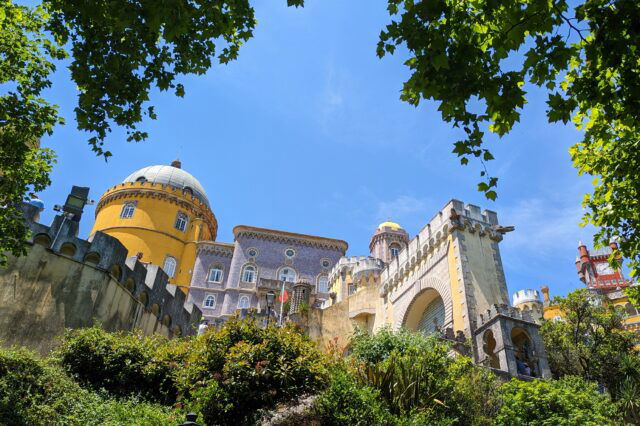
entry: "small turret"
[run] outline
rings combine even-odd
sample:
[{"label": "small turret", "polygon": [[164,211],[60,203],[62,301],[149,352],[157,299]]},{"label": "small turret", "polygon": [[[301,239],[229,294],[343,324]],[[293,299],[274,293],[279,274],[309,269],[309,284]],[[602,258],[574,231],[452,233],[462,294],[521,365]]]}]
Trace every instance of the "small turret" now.
[{"label": "small turret", "polygon": [[409,235],[399,224],[388,221],[382,223],[377,227],[369,245],[371,256],[381,260],[388,264],[399,255],[400,251],[406,248],[409,242]]}]

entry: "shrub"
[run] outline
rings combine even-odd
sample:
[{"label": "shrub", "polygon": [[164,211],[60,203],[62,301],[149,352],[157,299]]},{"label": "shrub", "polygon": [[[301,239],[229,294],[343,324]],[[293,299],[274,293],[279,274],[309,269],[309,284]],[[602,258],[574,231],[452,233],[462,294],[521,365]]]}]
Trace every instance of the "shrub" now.
[{"label": "shrub", "polygon": [[23,425],[40,423],[44,419],[58,419],[71,410],[73,400],[80,398],[82,390],[59,370],[48,365],[32,353],[22,349],[18,350],[6,350],[0,349],[0,419],[8,424]]},{"label": "shrub", "polygon": [[378,391],[357,381],[353,376],[342,370],[338,369],[333,373],[330,386],[321,394],[316,402],[315,410],[323,425],[365,425],[370,426],[391,424],[393,419],[381,401]]},{"label": "shrub", "polygon": [[219,330],[212,329],[191,342],[190,351],[184,360],[185,366],[179,377],[179,386],[187,404],[201,412],[207,424],[236,424],[250,422],[260,409],[271,407],[280,402],[306,393],[318,391],[326,385],[328,378],[325,358],[310,340],[289,326],[282,328],[270,326],[265,329],[259,328],[256,321],[250,318],[241,321],[234,319],[229,321]]},{"label": "shrub", "polygon": [[171,351],[166,349],[172,345],[166,339],[158,336],[144,337],[138,334],[125,332],[111,333],[95,326],[90,328],[70,330],[66,333],[62,343],[55,356],[67,372],[82,384],[90,386],[94,390],[104,389],[115,396],[125,397],[139,395],[145,399],[165,404],[173,404],[177,395],[177,389],[172,374],[172,368],[175,364],[169,355]]},{"label": "shrub", "polygon": [[525,382],[514,379],[502,385],[500,390],[501,400],[501,406],[495,421],[495,425],[512,425],[516,424],[539,425],[601,425],[614,423],[617,417],[616,407],[606,395],[599,394],[595,384],[576,377],[568,376],[560,380],[556,380]]},{"label": "shrub", "polygon": [[461,356],[454,357],[450,356],[450,345],[434,336],[429,336],[405,330],[395,332],[388,328],[384,328],[372,336],[358,331],[352,340],[353,358],[361,382],[378,390],[391,412],[398,417],[403,424],[458,424],[483,425],[490,424],[497,410],[497,396],[498,382],[493,374],[475,365],[469,358]]},{"label": "shrub", "polygon": [[83,425],[168,424],[175,423],[183,417],[176,414],[172,414],[168,408],[133,400],[119,400],[106,397],[83,389],[66,375],[61,368],[49,364],[26,350],[0,350],[0,423],[14,425],[53,424]]},{"label": "shrub", "polygon": [[350,343],[352,351],[352,355],[358,360],[370,365],[374,365],[389,358],[394,351],[402,353],[411,348],[416,351],[427,350],[432,346],[429,340],[424,335],[404,329],[395,332],[390,326],[386,326],[379,329],[374,335],[370,335],[365,331],[361,329],[356,329]]}]

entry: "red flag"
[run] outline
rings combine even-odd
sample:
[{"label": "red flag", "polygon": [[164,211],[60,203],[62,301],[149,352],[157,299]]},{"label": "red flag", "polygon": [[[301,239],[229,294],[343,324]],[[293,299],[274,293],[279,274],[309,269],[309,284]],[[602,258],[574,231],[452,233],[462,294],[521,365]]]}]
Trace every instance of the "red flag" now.
[{"label": "red flag", "polygon": [[289,299],[288,291],[285,290],[278,299],[278,301],[282,303],[286,303]]}]

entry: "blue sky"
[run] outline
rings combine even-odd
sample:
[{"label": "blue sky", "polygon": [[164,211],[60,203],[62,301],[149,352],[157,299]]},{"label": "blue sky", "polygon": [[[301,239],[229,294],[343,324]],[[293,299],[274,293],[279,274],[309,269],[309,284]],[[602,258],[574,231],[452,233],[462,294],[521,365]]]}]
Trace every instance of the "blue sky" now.
[{"label": "blue sky", "polygon": [[[378,34],[389,21],[385,1],[309,1],[304,9],[287,8],[285,0],[265,2],[254,1],[258,23],[254,38],[242,48],[239,59],[228,66],[214,66],[207,75],[184,78],[186,96],[181,99],[167,93],[152,93],[159,119],[142,124],[151,136],[141,144],[125,143],[125,133],[116,129],[106,142],[113,154],[108,163],[94,155],[86,143],[88,136],[76,130],[73,115],[76,92],[63,65],[56,74],[48,97],[58,104],[68,123],[42,142],[56,151],[59,159],[52,175],[53,185],[40,195],[47,206],[42,222],[48,223],[53,217],[52,205],[62,203],[72,185],[90,186],[93,199],[137,169],[154,164],[167,164],[179,156],[184,168],[198,178],[206,190],[219,223],[218,241],[232,241],[232,226],[243,224],[344,239],[350,244],[349,255],[367,255],[369,239],[377,224],[389,218],[403,225],[412,236],[452,197],[496,211],[502,224],[516,226],[500,245],[510,294],[519,289],[550,285],[552,294],[564,294],[580,285],[574,267],[578,239],[590,243],[592,230],[579,228],[582,195],[590,189],[590,178],[579,178],[570,163],[568,148],[582,136],[570,126],[550,125],[545,121],[545,93],[534,91],[518,125],[505,139],[489,138],[496,160],[489,164],[489,172],[500,177],[498,201],[490,202],[475,190],[480,164],[463,167],[451,152],[453,142],[462,135],[442,121],[434,103],[423,103],[418,109],[399,101],[399,92],[409,72],[402,64],[408,55],[402,51],[381,60],[374,55]],[[87,236],[93,221],[94,207],[88,207],[81,227],[82,236]]]}]

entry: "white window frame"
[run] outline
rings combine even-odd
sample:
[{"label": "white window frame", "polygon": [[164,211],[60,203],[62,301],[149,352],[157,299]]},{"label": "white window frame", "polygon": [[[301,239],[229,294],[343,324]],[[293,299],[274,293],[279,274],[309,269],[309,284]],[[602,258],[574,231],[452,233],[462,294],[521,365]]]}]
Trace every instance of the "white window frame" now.
[{"label": "white window frame", "polygon": [[[216,294],[206,294],[204,300],[203,298],[202,307],[205,309],[215,309],[215,308],[217,304],[217,298]],[[207,302],[209,299],[210,301],[210,297],[213,301],[213,305],[208,307]]]},{"label": "white window frame", "polygon": [[[223,280],[224,276],[224,272],[223,268],[217,265],[209,269],[209,271],[207,277],[207,281],[210,282],[217,283],[221,283]],[[213,278],[211,276],[214,271],[217,271],[219,276],[217,280],[213,279],[214,280],[210,279]]]},{"label": "white window frame", "polygon": [[178,231],[184,232],[186,231],[189,220],[188,215],[182,212],[178,212],[177,216],[176,217],[174,225],[175,229],[180,230]]},{"label": "white window frame", "polygon": [[121,211],[120,216],[121,219],[128,219],[132,218],[135,212],[137,205],[138,204],[134,201],[128,201],[130,202],[125,202]]},{"label": "white window frame", "polygon": [[[176,258],[170,255],[167,255],[163,263],[163,268],[162,268],[169,277],[169,278],[173,278],[175,276],[178,264],[178,262]],[[167,262],[169,261],[173,261],[172,271],[171,269],[167,267]]]},{"label": "white window frame", "polygon": [[[238,300],[238,309],[246,309],[250,308],[251,303],[248,295],[241,295]],[[243,306],[243,304],[241,302],[244,300],[246,300],[246,306]]]},{"label": "white window frame", "polygon": [[[247,264],[243,266],[241,276],[241,280],[242,282],[251,283],[255,283],[257,279],[258,269],[257,267],[251,264]],[[244,279],[246,278],[247,268],[252,268],[252,273],[251,280]]]},{"label": "white window frame", "polygon": [[[329,279],[327,275],[325,274],[320,274],[317,279],[317,292],[320,293],[325,293],[329,292]],[[326,279],[326,286],[324,290],[324,292],[321,288],[321,281],[323,278]]]},{"label": "white window frame", "polygon": [[[296,257],[297,253],[295,249],[291,247],[289,247],[285,249],[284,252],[285,257],[289,259],[292,259]],[[287,253],[288,251],[292,251],[293,253],[290,257]]]},{"label": "white window frame", "polygon": [[[293,271],[293,278],[292,280],[286,279],[284,281],[292,283],[295,283],[297,278],[297,272],[294,268],[287,266],[280,268],[278,272],[278,281],[283,282],[282,275],[285,270]],[[289,275],[291,274],[286,274]]]},{"label": "white window frame", "polygon": [[[396,245],[392,245],[389,249],[390,250],[390,254],[392,258],[398,257],[401,250],[401,248],[400,247]],[[394,253],[395,250],[395,255]]]}]

